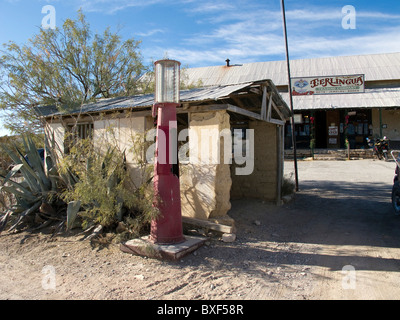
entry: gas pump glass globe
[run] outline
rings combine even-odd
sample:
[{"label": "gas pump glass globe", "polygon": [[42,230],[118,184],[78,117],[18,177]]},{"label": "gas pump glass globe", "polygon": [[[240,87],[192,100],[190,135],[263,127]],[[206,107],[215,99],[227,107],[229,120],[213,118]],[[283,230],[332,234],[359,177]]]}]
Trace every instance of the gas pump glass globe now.
[{"label": "gas pump glass globe", "polygon": [[179,103],[180,101],[179,93],[180,77],[180,62],[173,60],[159,60],[155,62],[155,103]]}]

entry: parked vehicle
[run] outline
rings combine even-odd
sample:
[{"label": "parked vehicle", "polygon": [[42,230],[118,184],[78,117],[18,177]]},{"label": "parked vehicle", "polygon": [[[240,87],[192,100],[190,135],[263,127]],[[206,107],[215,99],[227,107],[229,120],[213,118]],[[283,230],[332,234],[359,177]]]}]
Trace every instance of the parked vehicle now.
[{"label": "parked vehicle", "polygon": [[386,161],[388,160],[389,146],[388,139],[384,135],[383,139],[377,138],[374,140],[372,140],[368,138],[366,138],[368,145],[373,148],[374,152],[378,158],[380,160],[384,159]]},{"label": "parked vehicle", "polygon": [[[392,204],[396,215],[400,215],[400,183],[399,179],[400,159],[400,151],[391,151],[391,154],[396,164],[395,174],[393,182],[392,193]],[[397,156],[394,154],[397,153]]]}]

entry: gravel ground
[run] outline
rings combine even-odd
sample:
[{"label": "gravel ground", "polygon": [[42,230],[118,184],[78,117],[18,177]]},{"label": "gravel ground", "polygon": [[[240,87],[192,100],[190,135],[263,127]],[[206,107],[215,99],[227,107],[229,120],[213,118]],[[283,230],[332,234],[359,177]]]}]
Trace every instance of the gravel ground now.
[{"label": "gravel ground", "polygon": [[[25,232],[13,234],[3,232],[0,236],[0,299],[99,299],[206,300],[220,299],[224,300],[327,299],[398,299],[400,295],[400,217],[394,215],[390,202],[390,194],[395,163],[370,160],[348,161],[298,161],[300,189],[294,200],[279,207],[259,201],[249,200],[233,201],[230,216],[235,219],[238,231],[236,241],[231,243],[222,242],[219,236],[213,236],[204,246],[177,262],[160,261],[123,253],[117,244],[92,244],[82,239],[82,235],[70,235],[51,239],[48,234],[40,233],[30,234]],[[285,171],[288,175],[292,169],[292,162],[285,162]]]}]

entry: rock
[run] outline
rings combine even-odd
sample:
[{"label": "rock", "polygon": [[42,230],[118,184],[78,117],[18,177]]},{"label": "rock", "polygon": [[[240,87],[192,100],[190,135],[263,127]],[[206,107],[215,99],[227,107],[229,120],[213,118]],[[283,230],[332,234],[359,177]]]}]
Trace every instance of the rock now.
[{"label": "rock", "polygon": [[45,203],[42,203],[39,209],[40,212],[48,215],[55,215],[55,212],[53,208],[50,204],[43,202]]},{"label": "rock", "polygon": [[258,220],[256,220],[253,222],[256,226],[260,226],[261,224],[262,223]]},{"label": "rock", "polygon": [[222,236],[222,241],[225,242],[234,242],[236,238],[236,234],[232,233],[224,233]]},{"label": "rock", "polygon": [[120,222],[119,222],[116,228],[116,232],[119,233],[121,233],[127,230],[127,228],[125,224],[126,223]]},{"label": "rock", "polygon": [[43,219],[40,215],[41,214],[36,213],[35,217],[34,222],[38,224],[41,223],[45,222],[46,220]]},{"label": "rock", "polygon": [[283,204],[284,203],[288,203],[293,200],[294,196],[294,194],[289,194],[291,195],[286,195],[282,197]]},{"label": "rock", "polygon": [[144,278],[144,275],[140,274],[141,275],[135,275],[134,278],[138,280],[144,280],[145,276]]}]

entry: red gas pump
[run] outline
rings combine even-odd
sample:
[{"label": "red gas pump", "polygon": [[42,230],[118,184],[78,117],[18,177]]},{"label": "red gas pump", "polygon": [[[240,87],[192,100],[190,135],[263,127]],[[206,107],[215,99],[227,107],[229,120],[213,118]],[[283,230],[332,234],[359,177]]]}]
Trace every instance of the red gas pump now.
[{"label": "red gas pump", "polygon": [[154,192],[155,194],[154,205],[159,208],[160,214],[156,220],[152,220],[150,238],[152,242],[159,244],[168,244],[179,243],[186,240],[183,236],[181,210],[179,175],[177,153],[177,134],[176,107],[180,105],[179,90],[180,74],[180,62],[173,60],[160,60],[155,62],[155,101],[153,107],[153,117],[157,116],[157,129],[156,148],[154,172]]}]

